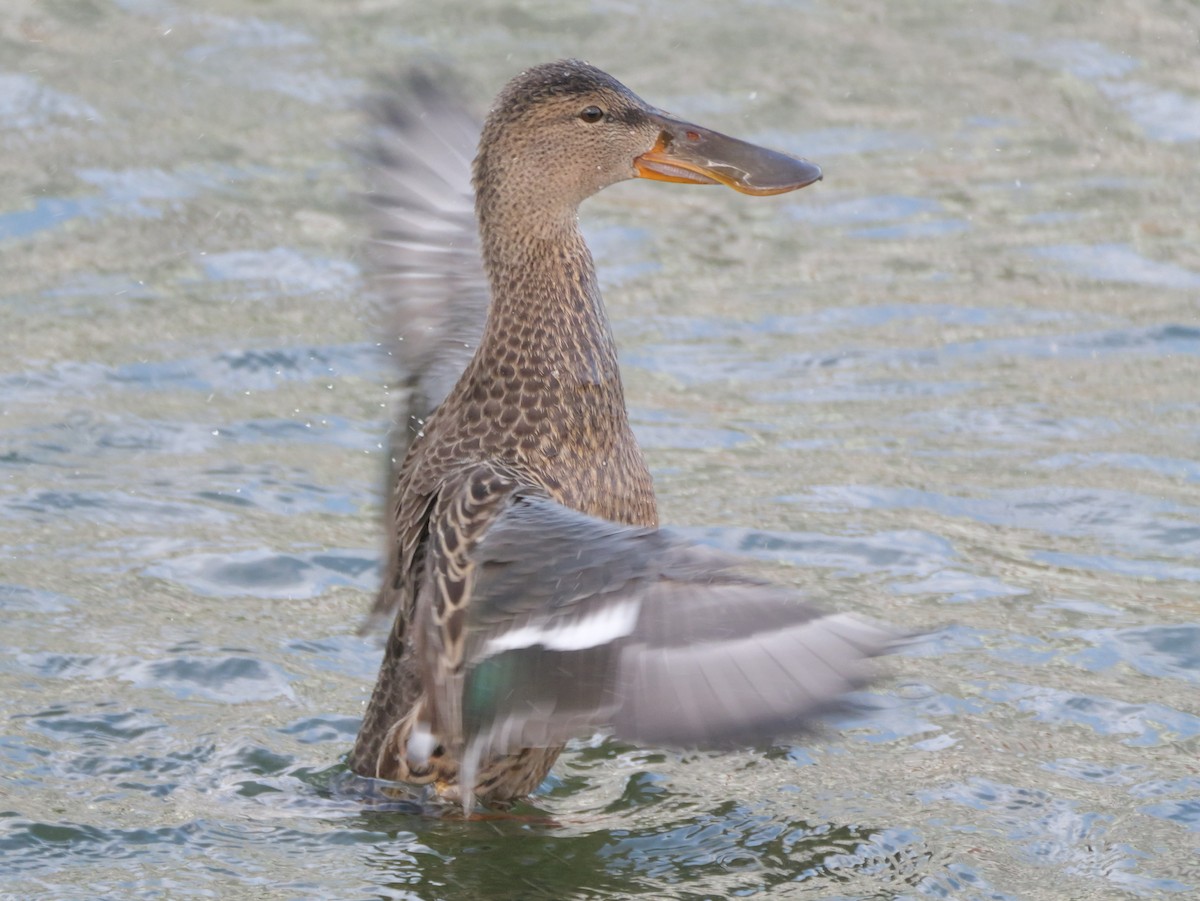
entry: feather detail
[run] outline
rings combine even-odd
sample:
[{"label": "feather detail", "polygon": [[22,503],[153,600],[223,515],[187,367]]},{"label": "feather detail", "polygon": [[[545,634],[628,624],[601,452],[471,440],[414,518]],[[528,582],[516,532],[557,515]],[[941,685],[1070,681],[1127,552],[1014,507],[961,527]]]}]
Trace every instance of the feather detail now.
[{"label": "feather detail", "polygon": [[[629,527],[581,514],[515,482],[498,478],[491,467],[479,467],[457,492],[472,498],[472,505],[440,503],[439,510],[455,509],[479,526],[455,551],[471,588],[464,599],[465,631],[461,644],[432,613],[425,618],[418,650],[424,662],[435,732],[461,761],[459,798],[468,811],[479,765],[529,747],[554,747],[577,735],[604,729],[633,742],[677,746],[743,743],[797,731],[870,676],[869,659],[888,650],[900,636],[888,629],[845,614],[828,615],[775,587],[731,572],[731,558],[690,544],[665,530]],[[435,548],[429,560],[430,573],[447,568],[443,549]],[[482,482],[493,487],[483,500],[468,487]],[[418,611],[437,610],[433,600],[418,603]]]},{"label": "feather detail", "polygon": [[365,165],[369,222],[372,236],[365,249],[368,271],[383,314],[388,319],[389,346],[411,391],[407,406],[411,422],[400,421],[400,450],[447,395],[472,356],[484,326],[489,293],[483,267],[474,212],[471,163],[482,126],[459,99],[428,74],[414,71],[368,101],[367,108],[374,127],[360,152]]},{"label": "feather detail", "polygon": [[[365,267],[385,339],[384,347],[394,360],[405,392],[389,434],[390,461],[384,496],[392,499],[401,465],[414,438],[451,390],[474,353],[484,326],[489,296],[475,220],[471,165],[481,126],[462,102],[428,73],[415,71],[400,77],[366,102],[372,129],[359,150],[366,181],[365,205],[371,236],[364,249]],[[426,510],[396,511],[401,542],[389,548],[389,570],[381,591],[358,633],[365,634],[390,624],[398,609],[413,598],[401,591],[397,575],[408,572],[414,560],[414,550]]]},{"label": "feather detail", "polygon": [[[742,174],[725,182],[749,193],[800,188],[820,172],[810,164],[666,117],[607,74],[578,60],[527,69],[504,88],[483,127],[431,77],[413,74],[371,103],[373,131],[365,149],[372,240],[365,251],[372,283],[392,322],[387,348],[397,361],[407,392],[391,437],[390,526],[385,578],[371,618],[393,620],[379,675],[349,762],[355,773],[432,784],[443,799],[504,803],[536,789],[567,739],[603,728],[635,741],[679,745],[743,742],[796,730],[869,675],[869,659],[890,649],[896,633],[845,615],[828,615],[780,589],[737,573],[736,561],[659,529],[652,480],[629,423],[616,353],[591,258],[577,224],[577,205],[603,187],[637,174],[657,173],[665,153],[693,159],[700,136]],[[579,114],[594,103],[609,111],[601,132]],[[688,137],[669,148],[665,137],[682,129]],[[720,160],[709,154],[702,168],[715,173]]]}]

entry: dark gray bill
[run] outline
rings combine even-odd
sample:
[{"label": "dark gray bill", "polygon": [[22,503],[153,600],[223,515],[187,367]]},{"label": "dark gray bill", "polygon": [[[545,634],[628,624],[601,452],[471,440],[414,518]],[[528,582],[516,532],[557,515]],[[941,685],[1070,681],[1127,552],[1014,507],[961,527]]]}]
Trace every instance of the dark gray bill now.
[{"label": "dark gray bill", "polygon": [[639,177],[672,182],[702,184],[720,183],[746,194],[769,195],[800,189],[822,179],[820,167],[805,160],[768,149],[655,112],[650,117],[661,129],[659,139],[651,150],[635,159],[635,168]]}]

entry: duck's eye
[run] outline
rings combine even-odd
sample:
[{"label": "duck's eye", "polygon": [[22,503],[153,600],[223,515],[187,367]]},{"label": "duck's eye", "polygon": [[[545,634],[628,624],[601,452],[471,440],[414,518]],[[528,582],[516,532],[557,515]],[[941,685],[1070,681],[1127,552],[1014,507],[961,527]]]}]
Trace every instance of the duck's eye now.
[{"label": "duck's eye", "polygon": [[604,113],[602,109],[593,105],[585,108],[580,112],[579,116],[584,122],[591,123],[595,123],[600,121],[604,117]]}]

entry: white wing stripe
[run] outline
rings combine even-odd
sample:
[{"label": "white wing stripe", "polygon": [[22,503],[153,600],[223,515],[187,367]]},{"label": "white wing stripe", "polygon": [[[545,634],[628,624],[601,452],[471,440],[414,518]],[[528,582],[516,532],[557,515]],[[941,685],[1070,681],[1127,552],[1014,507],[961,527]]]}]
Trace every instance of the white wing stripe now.
[{"label": "white wing stripe", "polygon": [[572,651],[595,647],[633,633],[640,610],[640,600],[631,600],[598,610],[591,614],[566,623],[529,624],[490,639],[485,646],[482,656],[487,657],[506,651],[541,645],[554,651]]}]

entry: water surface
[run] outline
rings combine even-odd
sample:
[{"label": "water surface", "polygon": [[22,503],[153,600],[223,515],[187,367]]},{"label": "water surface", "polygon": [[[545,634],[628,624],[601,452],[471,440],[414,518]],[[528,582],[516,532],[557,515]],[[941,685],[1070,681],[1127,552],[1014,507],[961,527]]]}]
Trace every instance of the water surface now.
[{"label": "water surface", "polygon": [[[1127,4],[739,2],[704,11],[683,2],[360,4],[19,0],[0,22],[0,474],[0,895],[63,898],[1182,898],[1200,891],[1200,134],[1197,7],[1151,1]],[[657,480],[663,517],[696,539],[751,555],[765,573],[824,603],[933,633],[819,735],[776,747],[680,754],[595,738],[575,743],[519,816],[468,823],[420,815],[349,778],[343,766],[378,665],[379,646],[353,633],[379,578],[381,454],[395,391],[361,281],[351,144],[361,129],[356,103],[382,73],[429,54],[453,61],[479,107],[521,66],[569,54],[590,58],[656,104],[719,129],[802,153],[823,164],[826,181],[798,194],[768,199],[644,182],[616,186],[583,209],[625,364],[627,397]]]}]

